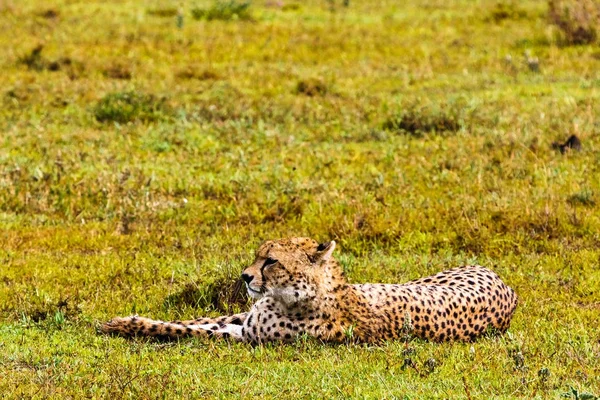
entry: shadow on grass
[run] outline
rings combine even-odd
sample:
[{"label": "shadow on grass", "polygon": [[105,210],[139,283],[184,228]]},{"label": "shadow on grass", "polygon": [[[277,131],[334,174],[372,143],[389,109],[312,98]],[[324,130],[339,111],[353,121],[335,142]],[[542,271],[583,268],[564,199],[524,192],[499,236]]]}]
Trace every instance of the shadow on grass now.
[{"label": "shadow on grass", "polygon": [[169,295],[164,301],[164,306],[171,309],[181,309],[189,306],[198,309],[212,309],[221,313],[226,314],[233,313],[233,306],[240,308],[246,307],[248,303],[248,296],[242,280],[238,279],[234,281],[226,278],[219,278],[207,284],[199,285],[195,283],[189,283],[182,288],[179,292]]}]

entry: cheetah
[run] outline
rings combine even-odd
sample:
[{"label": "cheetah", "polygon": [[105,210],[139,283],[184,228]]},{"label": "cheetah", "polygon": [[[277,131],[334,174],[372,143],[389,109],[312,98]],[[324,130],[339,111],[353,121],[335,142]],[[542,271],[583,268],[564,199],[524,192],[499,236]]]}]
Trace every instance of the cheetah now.
[{"label": "cheetah", "polygon": [[174,339],[189,336],[216,336],[256,344],[272,341],[289,342],[304,334],[326,342],[344,342],[350,340],[360,343],[375,343],[407,337],[407,325],[411,336],[433,341],[472,341],[489,330],[504,332],[508,329],[517,304],[517,295],[494,272],[481,266],[463,266],[402,284],[348,284],[341,267],[333,256],[335,240],[321,244],[307,237],[265,241],[259,248],[254,262],[244,270],[241,276],[251,297],[256,301],[248,312],[215,318],[199,318],[194,320],[165,322],[135,316],[113,319],[102,326],[101,331],[128,336],[150,336]]}]

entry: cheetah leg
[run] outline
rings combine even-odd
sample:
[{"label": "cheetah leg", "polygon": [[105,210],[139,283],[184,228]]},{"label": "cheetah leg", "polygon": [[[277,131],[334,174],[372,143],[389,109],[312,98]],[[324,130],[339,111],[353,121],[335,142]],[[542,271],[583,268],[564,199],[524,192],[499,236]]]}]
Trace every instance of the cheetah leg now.
[{"label": "cheetah leg", "polygon": [[[201,328],[197,325],[193,325],[179,324],[170,322],[158,321],[147,318],[133,316],[121,318],[121,317],[114,318],[110,321],[103,324],[100,329],[102,333],[115,334],[123,336],[141,336],[158,337],[172,339],[176,339],[191,336],[204,337],[211,336],[210,329],[205,329]],[[211,324],[212,330],[217,330],[220,326]]]},{"label": "cheetah leg", "polygon": [[293,342],[299,336],[305,334],[324,341],[337,342],[344,342],[344,334],[340,327],[331,324],[327,324],[320,329],[314,327],[308,318],[295,317],[291,318],[273,311],[276,302],[270,297],[265,297],[254,304],[242,328],[243,341],[256,344],[270,342]]},{"label": "cheetah leg", "polygon": [[197,325],[212,324],[216,324],[221,326],[229,324],[238,325],[243,325],[249,312],[240,313],[228,316],[223,316],[212,318],[204,317],[200,317],[193,320],[175,321],[171,322],[175,324],[186,325]]},{"label": "cheetah leg", "polygon": [[229,338],[233,339],[237,341],[244,341],[243,332],[243,328],[241,325],[233,324],[227,324],[219,326],[212,324],[202,324],[200,325],[190,325],[190,327],[196,327],[200,329],[204,329],[212,335],[223,338]]}]

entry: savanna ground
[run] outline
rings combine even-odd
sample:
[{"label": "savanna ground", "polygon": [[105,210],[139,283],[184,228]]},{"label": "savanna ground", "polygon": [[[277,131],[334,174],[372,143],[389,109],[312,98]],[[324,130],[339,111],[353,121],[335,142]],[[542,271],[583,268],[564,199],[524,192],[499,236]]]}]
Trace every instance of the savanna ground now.
[{"label": "savanna ground", "polygon": [[[183,21],[176,16],[179,2],[104,1],[0,1],[0,243],[0,393],[7,398],[226,398],[523,398],[589,397],[600,394],[600,163],[600,49],[596,46],[562,46],[548,22],[545,0],[504,3],[480,0],[353,1],[345,8],[340,1],[285,2],[285,7],[256,2],[250,7],[251,20],[192,20],[192,4],[184,4]],[[351,282],[401,282],[465,263],[479,263],[493,268],[521,297],[509,334],[472,343],[389,343],[379,346],[330,346],[303,339],[292,345],[251,346],[197,339],[169,343],[97,335],[98,323],[117,315],[137,314],[170,320],[243,309],[245,299],[234,291],[235,280],[261,240],[296,235],[339,241],[338,255]],[[583,150],[560,153],[550,145],[573,134],[580,136]]]}]

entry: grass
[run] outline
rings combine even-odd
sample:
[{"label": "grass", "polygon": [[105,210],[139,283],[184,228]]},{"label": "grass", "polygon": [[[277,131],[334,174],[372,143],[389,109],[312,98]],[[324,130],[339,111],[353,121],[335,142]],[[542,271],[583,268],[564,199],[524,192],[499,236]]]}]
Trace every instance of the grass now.
[{"label": "grass", "polygon": [[[108,122],[125,123],[137,121],[156,121],[163,118],[168,112],[163,100],[154,98],[155,96],[131,92],[120,92],[110,93],[105,96],[98,102],[94,108],[94,115],[97,121],[102,122]],[[112,77],[119,79],[116,75]]]},{"label": "grass", "polygon": [[421,99],[414,104],[403,106],[399,114],[391,117],[383,123],[382,128],[388,130],[420,137],[428,133],[433,133],[442,134],[446,132],[455,133],[464,127],[466,118],[465,113],[465,105],[457,104],[448,104],[444,103],[432,106],[423,106]]},{"label": "grass", "polygon": [[[292,10],[252,2],[252,21],[193,20],[190,9],[183,9],[183,23],[155,16],[153,10],[179,8],[179,2],[149,4],[131,1],[87,4],[58,0],[47,2],[5,2],[0,5],[0,25],[12,34],[0,36],[0,261],[0,391],[6,398],[159,397],[400,398],[584,398],[584,394],[600,395],[600,215],[598,211],[600,127],[597,117],[600,95],[597,46],[563,46],[548,23],[546,1],[521,1],[516,12],[489,2],[419,0],[406,5],[383,1],[350,2],[349,7],[331,7],[328,2],[307,1]],[[302,339],[290,346],[271,345],[258,347],[199,340],[166,343],[99,336],[96,325],[116,315],[138,314],[168,320],[242,309],[243,298],[235,296],[235,280],[263,239],[301,234],[340,242],[338,256],[351,282],[401,282],[464,263],[479,263],[495,269],[521,296],[510,334],[469,344],[389,343],[379,346],[329,346]],[[97,107],[116,93],[150,101],[135,109],[116,102],[111,116],[131,110],[131,118],[97,121]],[[407,116],[431,130],[389,129],[385,123]],[[573,134],[581,138],[581,151],[558,152],[551,147]],[[317,76],[325,89],[309,95],[298,89],[299,82],[312,82]],[[537,73],[522,57],[539,59]],[[438,129],[439,122],[458,124],[458,129]],[[197,6],[207,10],[212,2],[201,2]],[[42,45],[35,60],[31,51]]]},{"label": "grass", "polygon": [[236,0],[215,0],[211,7],[207,9],[199,8],[194,8],[192,11],[192,17],[198,20],[204,19],[208,21],[219,20],[227,21],[232,20],[253,20],[250,11],[249,11],[251,3],[249,2],[239,2]]}]

